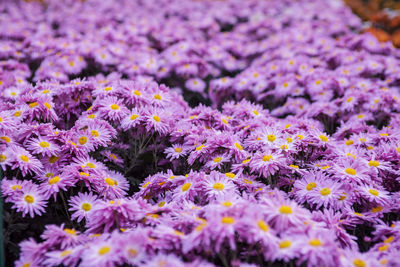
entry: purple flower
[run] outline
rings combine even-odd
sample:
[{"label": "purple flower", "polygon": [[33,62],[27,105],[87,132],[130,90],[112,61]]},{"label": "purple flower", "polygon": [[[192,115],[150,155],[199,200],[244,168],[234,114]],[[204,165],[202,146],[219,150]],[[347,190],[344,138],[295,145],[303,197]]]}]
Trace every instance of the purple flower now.
[{"label": "purple flower", "polygon": [[35,173],[39,173],[42,166],[41,162],[30,154],[30,153],[21,147],[17,146],[13,146],[12,149],[13,156],[12,158],[13,164],[12,169],[18,168],[20,169],[23,176],[30,174],[33,172]]},{"label": "purple flower", "polygon": [[47,205],[46,199],[43,194],[40,190],[37,185],[32,183],[33,184],[28,184],[24,186],[21,189],[15,197],[13,197],[14,201],[13,209],[14,207],[18,212],[22,212],[22,216],[26,216],[29,212],[29,216],[33,218],[36,215],[40,215],[45,212],[45,208]]},{"label": "purple flower", "polygon": [[91,213],[97,204],[98,202],[98,198],[90,192],[91,193],[78,193],[78,195],[73,197],[69,200],[69,205],[72,207],[68,210],[72,212],[73,212],[71,219],[75,219],[79,222],[84,218],[87,220],[88,217]]}]

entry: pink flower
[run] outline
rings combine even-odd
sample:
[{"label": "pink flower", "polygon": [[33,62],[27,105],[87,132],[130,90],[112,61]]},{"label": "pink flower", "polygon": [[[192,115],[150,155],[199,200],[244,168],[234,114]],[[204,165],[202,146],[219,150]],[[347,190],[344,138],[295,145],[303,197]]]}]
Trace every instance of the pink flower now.
[{"label": "pink flower", "polygon": [[108,97],[99,101],[100,108],[99,111],[101,115],[103,117],[112,121],[120,121],[124,116],[128,114],[128,110],[123,103],[122,100],[115,97]]},{"label": "pink flower", "polygon": [[27,186],[22,187],[21,192],[15,197],[15,201],[13,206],[18,212],[22,212],[22,217],[29,213],[32,218],[36,215],[40,215],[45,212],[45,208],[47,204],[46,199],[36,184],[27,184]]},{"label": "pink flower", "polygon": [[79,243],[79,232],[74,229],[64,227],[64,223],[60,226],[54,225],[46,225],[46,228],[41,236],[42,240],[43,238],[47,244],[48,245],[54,247],[58,247],[58,245],[61,249],[65,249],[67,247],[75,245]]},{"label": "pink flower", "polygon": [[221,173],[216,171],[213,171],[203,179],[202,183],[205,193],[207,196],[209,200],[216,199],[217,199],[223,196],[223,195],[230,194],[234,193],[236,191],[236,187],[232,181],[231,180]]},{"label": "pink flower", "polygon": [[118,251],[118,244],[113,243],[111,239],[107,240],[102,240],[98,242],[91,242],[89,246],[83,250],[81,258],[82,259],[81,266],[95,267],[100,266],[111,267],[121,263],[121,255]]},{"label": "pink flower", "polygon": [[34,154],[41,155],[49,156],[56,155],[58,152],[60,148],[55,144],[47,138],[41,137],[33,139],[31,139],[27,144],[27,148],[33,152]]},{"label": "pink flower", "polygon": [[78,193],[78,195],[73,197],[69,200],[69,205],[72,207],[68,210],[72,212],[73,212],[71,218],[72,219],[76,219],[79,223],[83,218],[87,219],[97,204],[98,202],[98,198],[90,192],[91,193]]},{"label": "pink flower", "polygon": [[14,146],[12,147],[13,159],[13,163],[14,163],[12,167],[13,169],[18,168],[20,169],[23,176],[30,174],[33,172],[35,173],[39,173],[41,168],[43,167],[40,161],[34,157],[27,151],[21,147],[19,146]]}]

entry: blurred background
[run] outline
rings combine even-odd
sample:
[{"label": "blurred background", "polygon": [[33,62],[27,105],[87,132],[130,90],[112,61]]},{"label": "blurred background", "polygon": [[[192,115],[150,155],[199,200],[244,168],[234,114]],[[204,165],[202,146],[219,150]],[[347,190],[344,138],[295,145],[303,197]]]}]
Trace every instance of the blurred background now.
[{"label": "blurred background", "polygon": [[400,47],[400,0],[344,0],[348,6],[350,6],[354,13],[356,14],[364,20],[366,25],[365,31],[369,32],[376,36],[381,42],[391,41],[396,47]]}]

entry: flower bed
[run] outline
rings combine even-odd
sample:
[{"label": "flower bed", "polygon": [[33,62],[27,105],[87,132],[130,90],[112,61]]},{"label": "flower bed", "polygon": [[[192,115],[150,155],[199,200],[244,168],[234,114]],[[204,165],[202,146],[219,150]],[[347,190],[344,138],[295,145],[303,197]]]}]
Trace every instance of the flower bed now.
[{"label": "flower bed", "polygon": [[362,23],[343,3],[335,1],[184,1],[180,0],[112,1],[87,0],[83,1],[49,1],[8,3],[0,7],[0,162],[4,177],[1,183],[4,208],[6,264],[20,266],[267,266],[397,266],[400,240],[399,208],[400,120],[399,83],[399,51],[390,43],[380,43],[370,33],[358,34]]}]

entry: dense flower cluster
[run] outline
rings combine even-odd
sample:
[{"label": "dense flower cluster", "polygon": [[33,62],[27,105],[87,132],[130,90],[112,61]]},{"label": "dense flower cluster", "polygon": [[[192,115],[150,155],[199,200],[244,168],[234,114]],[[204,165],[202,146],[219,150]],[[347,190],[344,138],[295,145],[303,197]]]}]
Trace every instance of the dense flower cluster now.
[{"label": "dense flower cluster", "polygon": [[356,34],[362,23],[339,1],[181,1],[110,1],[89,0],[84,1],[49,1],[7,4],[0,7],[0,166],[4,176],[0,189],[6,205],[7,236],[11,239],[18,237],[18,227],[25,227],[29,233],[20,244],[16,266],[187,266],[259,266],[271,264],[303,264],[309,266],[395,266],[399,264],[400,234],[399,214],[400,210],[400,95],[398,91],[400,54],[390,43],[380,43],[370,34]]}]

